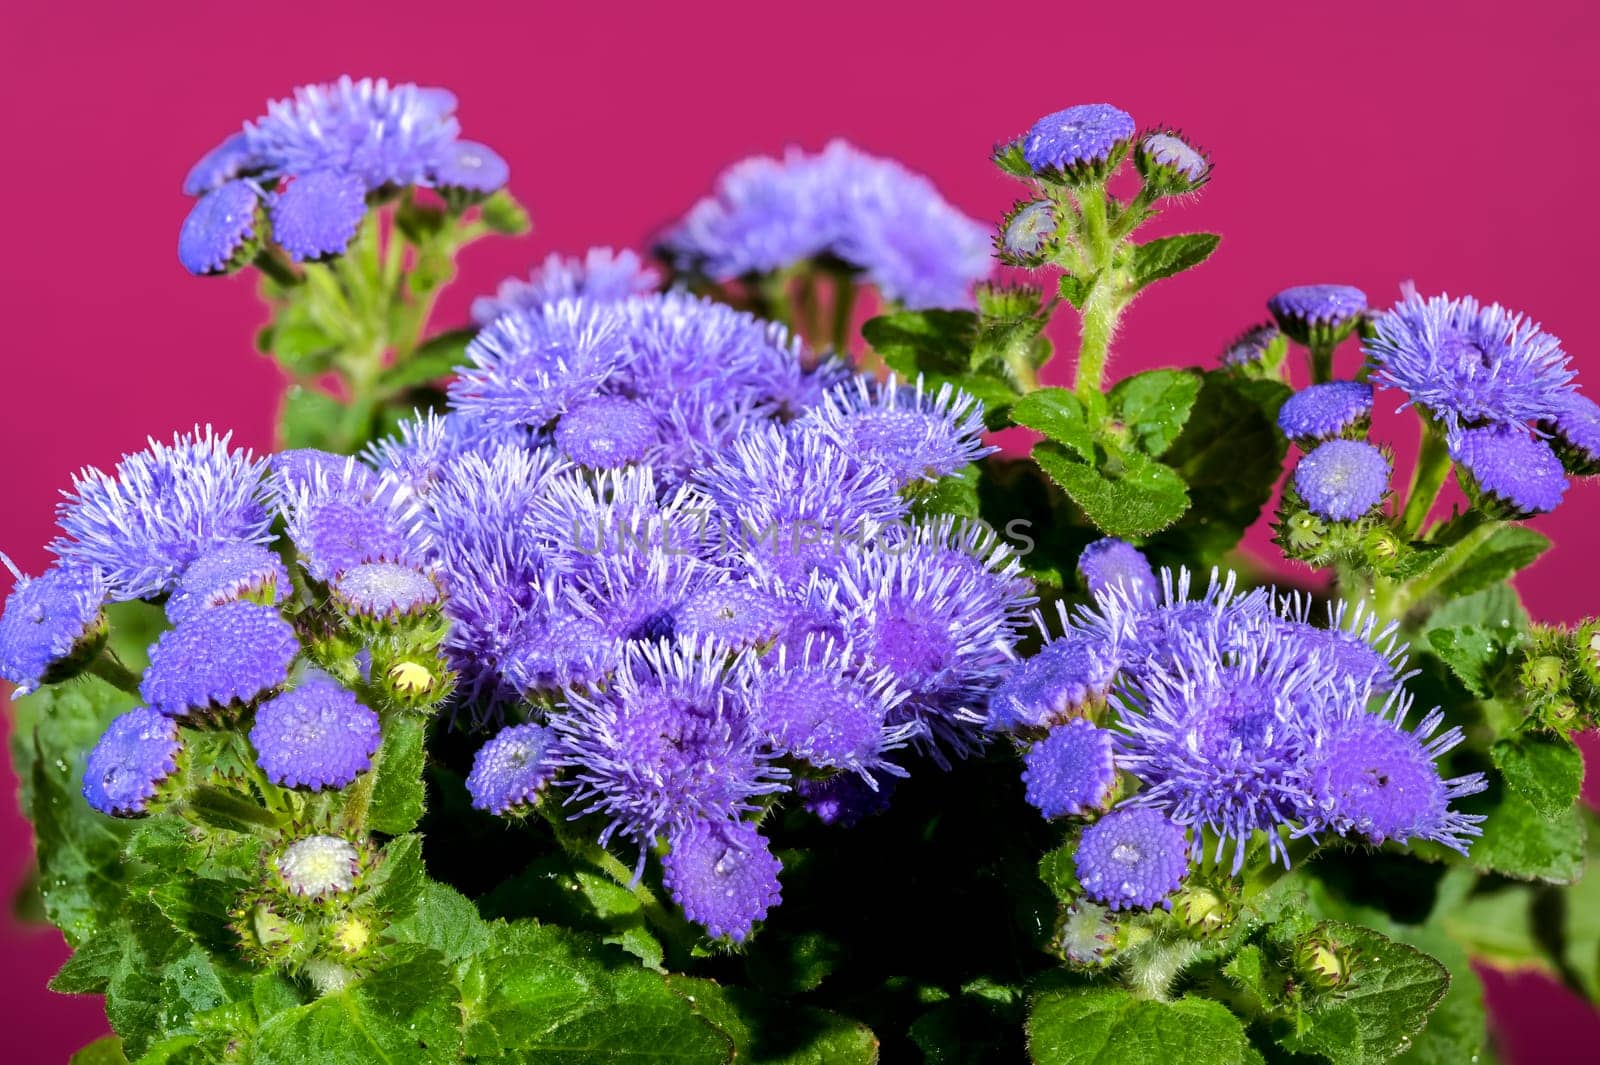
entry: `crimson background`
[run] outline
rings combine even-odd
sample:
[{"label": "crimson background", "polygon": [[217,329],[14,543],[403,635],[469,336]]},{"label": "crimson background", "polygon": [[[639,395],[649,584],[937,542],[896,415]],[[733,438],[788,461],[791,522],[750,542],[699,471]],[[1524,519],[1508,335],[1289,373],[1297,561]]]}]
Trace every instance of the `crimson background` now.
[{"label": "crimson background", "polygon": [[[995,218],[1017,192],[987,164],[987,147],[1046,112],[1078,101],[1113,100],[1143,121],[1179,124],[1215,154],[1217,177],[1200,202],[1179,209],[1177,225],[1223,231],[1225,243],[1204,271],[1158,287],[1138,305],[1119,341],[1117,371],[1210,359],[1222,341],[1263,315],[1263,298],[1288,283],[1354,282],[1385,302],[1406,277],[1430,291],[1471,292],[1527,311],[1565,339],[1578,364],[1599,375],[1592,255],[1600,240],[1591,187],[1600,168],[1600,77],[1590,52],[1600,35],[1600,8],[1581,2],[1460,2],[1021,4],[699,2],[689,5],[389,1],[381,5],[197,3],[13,3],[0,10],[0,235],[0,333],[6,401],[0,427],[7,504],[0,542],[27,570],[43,565],[57,491],[81,463],[110,464],[145,438],[207,422],[235,429],[239,443],[267,448],[278,375],[249,345],[260,316],[248,282],[190,279],[173,254],[186,203],[177,187],[195,157],[291,86],[348,72],[445,85],[458,92],[466,135],[493,145],[512,162],[512,187],[536,215],[536,235],[472,248],[444,316],[462,318],[467,299],[546,253],[604,243],[636,247],[704,190],[719,167],[744,154],[841,136],[935,176],[947,195],[975,215]],[[6,919],[0,989],[9,1061],[53,1063],[106,1028],[99,1001],[49,995],[43,985],[65,954],[54,931],[19,928]],[[1513,1062],[1593,1061],[1600,1020],[1565,992],[1527,976],[1489,980],[1500,1031]],[[1564,622],[1594,611],[1600,575],[1589,563],[1600,493],[1587,486],[1538,526],[1561,545],[1520,581],[1534,613]],[[7,764],[0,782],[0,891],[23,878],[30,844]]]}]

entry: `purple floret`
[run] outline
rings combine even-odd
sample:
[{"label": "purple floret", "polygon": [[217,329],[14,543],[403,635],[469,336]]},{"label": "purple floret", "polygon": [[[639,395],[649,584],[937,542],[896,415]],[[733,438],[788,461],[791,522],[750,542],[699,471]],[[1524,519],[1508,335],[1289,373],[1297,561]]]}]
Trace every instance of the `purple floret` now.
[{"label": "purple floret", "polygon": [[1295,489],[1311,512],[1321,517],[1338,521],[1351,521],[1362,517],[1379,505],[1388,489],[1390,461],[1377,447],[1363,441],[1335,439],[1320,444],[1300,461],[1294,473]]},{"label": "purple floret", "polygon": [[357,700],[356,696],[325,675],[310,674],[295,688],[260,705],[249,737],[257,752],[257,763],[273,783],[318,791],[324,788],[343,788],[368,769],[381,741],[379,716]]},{"label": "purple floret", "polygon": [[535,801],[555,776],[556,767],[551,764],[548,754],[555,737],[550,728],[534,723],[506,727],[481,747],[474,757],[473,767],[465,783],[475,808],[499,815]]},{"label": "purple floret", "polygon": [[1184,828],[1152,809],[1116,809],[1084,831],[1075,855],[1076,873],[1087,897],[1115,909],[1149,909],[1164,902],[1187,876],[1189,847]]},{"label": "purple floret", "polygon": [[782,900],[778,875],[782,867],[766,840],[753,825],[740,821],[696,821],[671,835],[670,849],[662,861],[664,886],[689,919],[705,928],[712,938],[743,942],[762,918]]},{"label": "purple floret", "polygon": [[1085,104],[1075,106],[1044,116],[1033,125],[1023,139],[1023,157],[1036,173],[1067,172],[1104,165],[1127,146],[1135,134],[1135,123],[1130,115],[1109,104]]},{"label": "purple floret", "polygon": [[1373,402],[1372,386],[1363,382],[1337,381],[1312,385],[1290,397],[1279,410],[1278,424],[1289,438],[1305,446],[1321,440],[1352,434],[1363,436],[1370,421]]},{"label": "purple floret", "polygon": [[204,610],[160,636],[150,652],[150,663],[139,690],[149,707],[175,717],[248,703],[284,683],[300,647],[292,626],[273,608],[246,601],[235,601]]},{"label": "purple floret", "polygon": [[148,801],[157,794],[158,785],[176,770],[176,759],[181,746],[178,725],[174,720],[154,710],[138,707],[115,718],[87,756],[81,793],[92,808],[109,815],[133,815],[145,812]]},{"label": "purple floret", "polygon": [[1106,801],[1116,777],[1112,734],[1079,717],[1053,728],[1044,739],[1033,745],[1024,758],[1025,768],[1022,774],[1026,800],[1048,818],[1078,815],[1099,807]]},{"label": "purple floret", "polygon": [[1561,462],[1549,443],[1512,426],[1491,426],[1461,431],[1451,440],[1451,455],[1469,493],[1479,505],[1508,518],[1524,517],[1555,510],[1569,485]]}]

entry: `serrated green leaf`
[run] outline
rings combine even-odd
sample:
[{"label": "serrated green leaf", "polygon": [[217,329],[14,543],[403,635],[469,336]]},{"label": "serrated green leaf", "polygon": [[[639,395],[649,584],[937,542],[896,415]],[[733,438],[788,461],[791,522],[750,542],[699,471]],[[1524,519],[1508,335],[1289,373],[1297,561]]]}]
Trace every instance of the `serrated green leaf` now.
[{"label": "serrated green leaf", "polygon": [[1083,404],[1070,390],[1054,387],[1037,389],[1012,404],[1010,415],[1016,423],[1038,431],[1050,439],[1071,449],[1085,462],[1093,462],[1095,458],[1095,435],[1087,420]]},{"label": "serrated green leaf", "polygon": [[428,882],[421,854],[421,838],[414,834],[407,834],[390,841],[383,849],[381,861],[367,879],[366,887],[379,908],[400,918],[412,913]]},{"label": "serrated green leaf", "polygon": [[436,952],[405,947],[392,962],[337,992],[327,994],[312,1003],[279,1013],[262,1025],[255,1043],[259,1065],[366,1065],[371,1062],[403,1062],[413,1065],[459,1061],[461,1042],[458,994],[443,959]]},{"label": "serrated green leaf", "polygon": [[838,940],[818,931],[793,933],[785,931],[764,932],[745,964],[754,985],[772,993],[790,995],[810,991],[821,985],[845,960],[843,947]]},{"label": "serrated green leaf", "polygon": [[968,519],[977,519],[980,514],[978,485],[982,470],[977,464],[970,464],[951,476],[943,477],[932,483],[914,485],[908,492],[912,514],[924,516],[947,515]]},{"label": "serrated green leaf", "polygon": [[696,1013],[732,1041],[736,1061],[753,1065],[873,1065],[878,1059],[878,1041],[867,1027],[839,1015],[781,1000],[768,1001],[744,989],[722,986],[712,981],[676,975],[666,977],[669,987],[688,1001]]},{"label": "serrated green leaf", "polygon": [[913,378],[918,373],[953,375],[969,370],[969,358],[977,337],[978,318],[973,312],[933,309],[920,311],[905,311],[870,319],[862,327],[863,336],[889,365],[904,377]]},{"label": "serrated green leaf", "polygon": [[1475,868],[1522,880],[1540,880],[1558,884],[1571,883],[1583,873],[1586,826],[1576,809],[1570,808],[1555,817],[1548,818],[1529,800],[1513,789],[1503,789],[1488,810],[1482,836],[1471,844],[1469,858]]},{"label": "serrated green leaf", "polygon": [[1036,1065],[1145,1065],[1168,1062],[1178,1065],[1239,1065],[1246,1057],[1248,1044],[1242,1023],[1221,1003],[1188,995],[1168,1003],[1138,998],[1125,990],[1095,988],[1043,993],[1033,1001],[1027,1027],[1029,1052]]},{"label": "serrated green leaf", "polygon": [[1032,458],[1083,511],[1093,524],[1108,535],[1125,538],[1144,537],[1170,526],[1182,516],[1189,506],[1189,497],[1181,477],[1168,466],[1132,451],[1123,457],[1116,471],[1100,470],[1081,461],[1057,445],[1047,442],[1034,447]]},{"label": "serrated green leaf", "polygon": [[294,384],[284,393],[279,419],[279,434],[286,448],[316,448],[326,450],[334,447],[337,441],[341,421],[345,412],[345,406],[332,396],[317,389]]},{"label": "serrated green leaf", "polygon": [[1176,275],[1201,264],[1214,252],[1220,241],[1220,235],[1208,233],[1193,233],[1158,238],[1133,247],[1129,266],[1132,290],[1138,291],[1159,280]]},{"label": "serrated green leaf", "polygon": [[379,386],[384,392],[392,394],[434,382],[453,375],[456,369],[467,362],[465,350],[479,330],[470,326],[436,334],[420,347],[409,358],[386,369],[379,379]]},{"label": "serrated green leaf", "polygon": [[106,1036],[80,1049],[72,1055],[68,1065],[127,1065],[127,1058],[123,1052],[122,1041],[117,1036]]},{"label": "serrated green leaf", "polygon": [[1449,628],[1476,626],[1497,634],[1507,642],[1516,634],[1527,631],[1530,620],[1515,590],[1502,582],[1445,603],[1428,616],[1428,625],[1434,628]]},{"label": "serrated green leaf", "polygon": [[367,825],[371,830],[389,835],[398,835],[412,831],[424,812],[425,791],[423,782],[426,724],[424,719],[410,713],[392,713],[384,723],[381,746],[371,771],[376,774],[372,788],[371,802],[367,814]]},{"label": "serrated green leaf", "polygon": [[1110,392],[1111,407],[1115,415],[1132,433],[1140,449],[1151,456],[1159,457],[1173,444],[1188,419],[1201,390],[1202,378],[1197,372],[1181,370],[1155,370],[1134,375],[1120,381]]},{"label": "serrated green leaf", "polygon": [[1577,746],[1568,737],[1546,734],[1529,734],[1496,742],[1491,751],[1492,759],[1511,789],[1529,801],[1535,809],[1548,818],[1561,817],[1571,812],[1578,798],[1584,775],[1583,758]]},{"label": "serrated green leaf", "polygon": [[1176,559],[1190,566],[1215,564],[1235,548],[1247,529],[1255,523],[1281,475],[1288,444],[1276,425],[1275,409],[1290,394],[1286,386],[1272,381],[1240,381],[1220,372],[1207,373],[1183,429],[1161,458],[1187,484],[1191,507],[1179,522],[1155,539],[1150,546],[1158,557]]},{"label": "serrated green leaf", "polygon": [[733,1040],[697,1014],[689,1000],[674,992],[661,974],[639,968],[622,954],[559,928],[521,923],[493,925],[491,946],[465,962],[461,978],[468,1054],[478,1057],[513,1050],[523,1060],[577,1065],[595,1061],[661,1061],[717,1065],[733,1060]]},{"label": "serrated green leaf", "polygon": [[1495,681],[1507,665],[1506,644],[1501,634],[1484,626],[1456,626],[1447,628],[1432,628],[1426,634],[1429,645],[1450,670],[1469,692],[1480,697],[1488,697],[1494,693]]},{"label": "serrated green leaf", "polygon": [[1466,560],[1438,585],[1435,594],[1445,601],[1458,599],[1496,584],[1531,564],[1550,546],[1550,541],[1538,532],[1522,526],[1508,525],[1500,528],[1472,551]]},{"label": "serrated green leaf", "polygon": [[1317,1053],[1345,1063],[1387,1063],[1409,1045],[1412,1037],[1421,1031],[1450,986],[1450,973],[1440,962],[1412,946],[1391,939],[1371,929],[1340,921],[1325,921],[1312,934],[1335,944],[1340,954],[1349,958],[1349,981],[1325,996],[1317,996],[1310,1007],[1300,1015],[1298,1029],[1285,1036],[1282,1043],[1292,1051]]},{"label": "serrated green leaf", "polygon": [[448,962],[457,962],[486,949],[490,942],[490,930],[470,900],[450,886],[428,880],[422,887],[408,916],[392,923],[385,930],[386,936],[400,942],[412,943],[433,950]]},{"label": "serrated green leaf", "polygon": [[1534,934],[1534,910],[1538,893],[1544,889],[1525,883],[1497,882],[1473,893],[1440,914],[1440,922],[1447,933],[1476,957],[1502,968],[1549,968],[1544,953]]},{"label": "serrated green leaf", "polygon": [[1060,296],[1076,309],[1081,310],[1092,286],[1093,279],[1088,277],[1065,274],[1060,279],[1058,289]]}]

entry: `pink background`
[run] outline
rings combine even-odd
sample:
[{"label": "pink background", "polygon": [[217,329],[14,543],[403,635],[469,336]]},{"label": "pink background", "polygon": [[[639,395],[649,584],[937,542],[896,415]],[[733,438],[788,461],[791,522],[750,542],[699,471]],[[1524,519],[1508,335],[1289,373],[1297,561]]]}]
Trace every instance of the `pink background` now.
[{"label": "pink background", "polygon": [[[260,318],[249,283],[190,279],[175,260],[183,174],[199,154],[292,86],[352,72],[449,86],[459,94],[465,135],[492,144],[512,162],[512,188],[535,213],[536,235],[472,248],[442,320],[463,318],[467,299],[554,249],[577,251],[594,242],[637,246],[702,192],[720,167],[743,154],[842,136],[934,176],[949,197],[977,216],[996,217],[1018,192],[986,162],[991,143],[1024,130],[1039,114],[1078,102],[1113,100],[1142,122],[1180,125],[1215,154],[1215,183],[1173,223],[1224,232],[1221,250],[1202,272],[1158,287],[1136,307],[1120,340],[1116,371],[1210,359],[1224,340],[1263,316],[1263,299],[1283,285],[1324,280],[1356,283],[1383,302],[1409,277],[1427,291],[1469,292],[1525,310],[1564,338],[1578,365],[1600,375],[1593,255],[1600,242],[1593,192],[1600,169],[1600,78],[1590,50],[1600,35],[1600,10],[1581,2],[1453,3],[1416,2],[1006,5],[700,2],[689,4],[405,2],[338,10],[331,4],[6,4],[0,18],[0,199],[5,205],[0,318],[8,395],[0,432],[7,502],[0,544],[28,570],[42,566],[57,492],[79,464],[109,464],[145,439],[207,422],[234,428],[240,443],[267,448],[278,377],[249,343]],[[105,1029],[98,1001],[49,995],[42,987],[65,953],[56,933],[5,925],[0,992],[9,1061],[55,1062]],[[1565,993],[1526,977],[1490,983],[1512,1061],[1593,1061],[1600,1020]],[[1586,550],[1600,517],[1600,491],[1585,485],[1539,526],[1561,545],[1521,581],[1535,614],[1566,622],[1593,610],[1600,579]],[[9,892],[27,867],[29,839],[7,767],[0,782],[0,890]]]}]

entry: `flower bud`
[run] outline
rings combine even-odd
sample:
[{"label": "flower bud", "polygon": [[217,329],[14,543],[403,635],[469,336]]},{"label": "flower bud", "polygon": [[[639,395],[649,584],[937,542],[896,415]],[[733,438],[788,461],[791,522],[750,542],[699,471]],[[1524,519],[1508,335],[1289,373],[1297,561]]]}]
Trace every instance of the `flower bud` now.
[{"label": "flower bud", "polygon": [[351,894],[359,882],[368,864],[366,857],[356,845],[343,838],[327,835],[313,835],[291,842],[272,861],[275,884],[280,893],[292,899],[315,902]]},{"label": "flower bud", "polygon": [[1297,945],[1293,958],[1294,967],[1307,985],[1319,990],[1328,991],[1347,983],[1351,978],[1356,957],[1354,951],[1344,947],[1323,933],[1314,933]]},{"label": "flower bud", "polygon": [[1116,938],[1117,925],[1106,907],[1086,900],[1080,900],[1062,911],[1057,927],[1054,945],[1056,953],[1070,964],[1086,967],[1100,966],[1110,960]]}]

